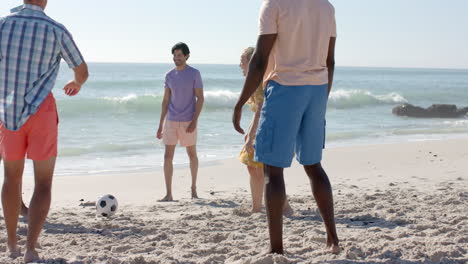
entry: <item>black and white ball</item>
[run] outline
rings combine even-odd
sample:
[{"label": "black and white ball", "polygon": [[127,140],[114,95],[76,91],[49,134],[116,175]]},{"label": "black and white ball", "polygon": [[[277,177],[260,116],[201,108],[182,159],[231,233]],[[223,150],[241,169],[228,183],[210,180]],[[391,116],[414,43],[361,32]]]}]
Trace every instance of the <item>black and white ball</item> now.
[{"label": "black and white ball", "polygon": [[97,215],[105,217],[109,217],[114,215],[116,212],[118,208],[118,204],[117,199],[112,195],[108,194],[101,197],[100,197],[96,203],[96,209]]}]

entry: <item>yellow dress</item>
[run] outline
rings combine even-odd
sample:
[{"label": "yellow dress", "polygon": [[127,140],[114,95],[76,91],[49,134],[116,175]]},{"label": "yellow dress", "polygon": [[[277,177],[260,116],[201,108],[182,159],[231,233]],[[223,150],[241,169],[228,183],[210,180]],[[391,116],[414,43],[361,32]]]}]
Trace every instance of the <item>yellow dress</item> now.
[{"label": "yellow dress", "polygon": [[[247,102],[253,112],[256,112],[261,110],[262,109],[258,109],[258,103],[263,102],[264,100],[264,95],[263,88],[260,86],[256,91],[249,99]],[[263,164],[259,162],[254,161],[254,155],[247,152],[244,146],[239,156],[239,160],[246,165],[251,167],[258,168],[263,168]]]}]

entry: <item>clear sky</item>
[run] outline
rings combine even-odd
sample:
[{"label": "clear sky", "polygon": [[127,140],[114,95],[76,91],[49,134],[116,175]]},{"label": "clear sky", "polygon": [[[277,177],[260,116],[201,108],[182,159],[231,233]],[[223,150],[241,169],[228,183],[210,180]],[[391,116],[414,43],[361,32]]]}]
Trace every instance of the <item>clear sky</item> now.
[{"label": "clear sky", "polygon": [[[50,16],[63,24],[72,32],[86,59],[91,62],[171,62],[170,49],[177,41],[185,41],[192,50],[191,63],[211,63],[236,64],[242,48],[255,44],[258,30],[258,16],[261,0],[140,0],[136,1],[120,0],[81,0],[77,1],[63,0],[50,0],[46,12]],[[415,67],[434,68],[468,68],[468,0],[457,0],[329,0],[335,5],[338,27],[337,54],[337,64],[343,66]],[[0,16],[8,14],[10,8],[22,4],[21,0],[0,0]]]}]

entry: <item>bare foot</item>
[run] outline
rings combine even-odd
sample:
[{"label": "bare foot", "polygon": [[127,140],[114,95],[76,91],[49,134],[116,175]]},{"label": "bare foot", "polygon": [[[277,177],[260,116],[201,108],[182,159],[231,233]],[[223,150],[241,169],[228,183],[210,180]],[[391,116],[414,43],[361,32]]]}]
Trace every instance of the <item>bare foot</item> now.
[{"label": "bare foot", "polygon": [[173,201],[173,199],[172,195],[166,195],[165,197],[158,201],[161,202],[168,202]]},{"label": "bare foot", "polygon": [[34,250],[27,250],[24,256],[24,262],[27,263],[36,262],[40,261],[40,259],[38,253]]},{"label": "bare foot", "polygon": [[326,251],[329,253],[337,255],[338,254],[342,251],[341,250],[339,246],[340,245],[329,245],[328,247],[327,245]]},{"label": "bare foot", "polygon": [[271,254],[283,255],[285,254],[283,249],[277,250],[279,251],[274,251],[271,249],[270,249],[264,253],[262,254],[265,255],[273,255]]},{"label": "bare foot", "polygon": [[12,246],[8,245],[9,253],[9,257],[13,259],[15,259],[21,256],[21,252],[20,248],[16,245]]},{"label": "bare foot", "polygon": [[192,187],[191,191],[192,199],[199,199],[198,195],[197,194],[196,188]]},{"label": "bare foot", "polygon": [[261,207],[259,208],[253,208],[253,206],[251,210],[252,214],[257,213],[261,213],[262,209]]},{"label": "bare foot", "polygon": [[283,209],[283,215],[286,216],[292,216],[294,214],[294,210],[293,210],[288,202],[286,202]]}]

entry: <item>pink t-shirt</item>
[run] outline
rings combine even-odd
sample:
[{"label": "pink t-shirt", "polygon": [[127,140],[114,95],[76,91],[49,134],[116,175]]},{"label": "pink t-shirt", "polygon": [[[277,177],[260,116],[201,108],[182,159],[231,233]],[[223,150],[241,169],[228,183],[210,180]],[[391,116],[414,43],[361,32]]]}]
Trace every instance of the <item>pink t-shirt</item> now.
[{"label": "pink t-shirt", "polygon": [[283,85],[322,85],[328,83],[328,71],[326,62],[327,60],[329,43],[331,37],[336,37],[336,31],[335,12],[334,8],[328,0],[264,0],[260,16],[260,35],[278,34],[276,43],[273,48],[269,59],[269,63],[264,80],[264,85],[268,80],[273,80]]}]

